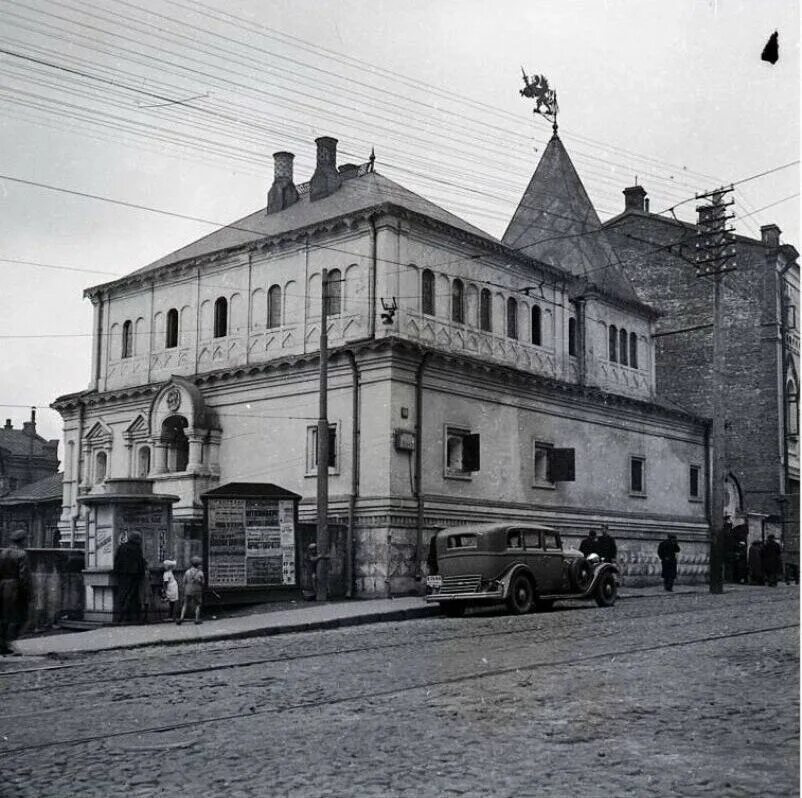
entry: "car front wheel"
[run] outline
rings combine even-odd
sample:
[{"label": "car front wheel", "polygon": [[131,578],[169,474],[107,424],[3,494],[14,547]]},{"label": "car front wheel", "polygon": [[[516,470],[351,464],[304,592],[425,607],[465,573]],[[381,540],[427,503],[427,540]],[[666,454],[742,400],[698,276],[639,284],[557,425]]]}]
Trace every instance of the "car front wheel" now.
[{"label": "car front wheel", "polygon": [[617,596],[617,585],[613,574],[609,573],[602,576],[596,591],[595,599],[598,606],[603,607],[607,607],[611,606],[615,603]]},{"label": "car front wheel", "polygon": [[518,615],[529,613],[532,609],[534,601],[534,591],[532,583],[528,576],[524,574],[519,574],[514,576],[511,584],[509,594],[506,601],[507,607],[511,613]]}]

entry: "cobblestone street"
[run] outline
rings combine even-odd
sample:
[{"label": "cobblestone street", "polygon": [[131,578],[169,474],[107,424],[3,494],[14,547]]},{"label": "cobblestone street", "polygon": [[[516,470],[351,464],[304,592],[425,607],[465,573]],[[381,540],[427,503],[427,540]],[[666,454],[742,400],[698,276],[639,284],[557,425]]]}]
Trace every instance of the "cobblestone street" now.
[{"label": "cobblestone street", "polygon": [[2,660],[0,727],[0,793],[4,796],[163,796],[185,791],[208,796],[571,796],[788,796],[798,794],[799,602],[796,588],[781,586],[710,595],[704,593],[665,595],[622,601],[611,609],[565,604],[551,612],[518,617],[488,611],[457,619],[437,618],[266,638],[88,655],[63,661],[27,657]]}]

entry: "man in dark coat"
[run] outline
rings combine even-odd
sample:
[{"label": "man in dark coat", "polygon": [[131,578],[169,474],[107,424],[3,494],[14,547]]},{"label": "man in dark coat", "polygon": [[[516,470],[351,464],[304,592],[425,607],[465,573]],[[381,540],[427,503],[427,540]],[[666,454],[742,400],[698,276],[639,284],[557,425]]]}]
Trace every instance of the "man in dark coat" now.
[{"label": "man in dark coat", "polygon": [[770,533],[762,549],[762,562],[764,575],[769,586],[777,586],[778,578],[782,570],[782,550],[774,535]]},{"label": "man in dark coat", "polygon": [[672,534],[668,534],[666,539],[662,541],[659,545],[657,553],[662,565],[662,576],[664,583],[664,589],[669,592],[673,591],[673,586],[677,573],[677,558],[680,548],[676,540],[676,536]]},{"label": "man in dark coat", "polygon": [[597,534],[595,530],[590,530],[585,538],[579,543],[579,550],[586,558],[593,553],[599,553],[599,542],[597,539]]},{"label": "man in dark coat", "polygon": [[141,584],[145,574],[145,562],[142,551],[140,532],[130,532],[126,541],[119,546],[115,555],[113,570],[117,580],[116,608],[117,618],[121,623],[139,621],[141,611],[140,598]]},{"label": "man in dark coat", "polygon": [[11,533],[11,547],[0,550],[0,655],[13,653],[10,643],[17,635],[25,620],[31,592],[31,582],[27,556],[24,547],[28,532],[21,528]]},{"label": "man in dark coat", "polygon": [[597,552],[604,562],[612,562],[616,559],[617,553],[617,546],[613,537],[609,535],[608,527],[603,527],[601,536],[598,540],[597,547]]},{"label": "man in dark coat", "polygon": [[764,579],[762,553],[762,541],[755,539],[749,546],[747,558],[748,563],[749,583],[755,585],[764,585]]}]

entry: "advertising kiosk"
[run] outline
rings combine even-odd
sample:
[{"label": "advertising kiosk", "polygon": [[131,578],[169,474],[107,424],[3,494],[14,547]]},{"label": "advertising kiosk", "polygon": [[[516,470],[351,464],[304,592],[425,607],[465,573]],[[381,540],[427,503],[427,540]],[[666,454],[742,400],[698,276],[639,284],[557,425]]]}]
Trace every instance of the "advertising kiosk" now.
[{"label": "advertising kiosk", "polygon": [[222,603],[262,602],[283,595],[297,595],[299,586],[300,553],[297,518],[300,495],[270,483],[230,483],[204,493],[204,571],[206,575],[209,598]]}]

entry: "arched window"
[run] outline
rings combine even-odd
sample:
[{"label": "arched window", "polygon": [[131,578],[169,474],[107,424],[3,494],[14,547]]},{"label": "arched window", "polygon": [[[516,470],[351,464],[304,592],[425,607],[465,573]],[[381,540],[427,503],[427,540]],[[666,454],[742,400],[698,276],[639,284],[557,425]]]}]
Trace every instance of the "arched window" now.
[{"label": "arched window", "polygon": [[228,302],[224,297],[220,297],[215,301],[214,312],[214,338],[226,337],[228,333]]},{"label": "arched window", "polygon": [[105,451],[99,451],[95,457],[95,483],[99,483],[105,480],[107,472],[107,455]]},{"label": "arched window", "polygon": [[342,302],[342,275],[340,269],[334,269],[327,272],[327,280],[325,289],[326,311],[328,316],[335,316],[341,314]]},{"label": "arched window", "polygon": [[625,328],[621,328],[619,335],[620,346],[619,347],[619,362],[624,365],[628,365],[628,360],[627,356],[628,350],[628,334]]},{"label": "arched window", "polygon": [[576,331],[576,319],[573,317],[569,317],[568,324],[568,352],[570,356],[576,356],[577,352]]},{"label": "arched window", "polygon": [[150,447],[145,446],[140,448],[138,453],[137,472],[137,477],[144,478],[148,476],[150,472],[151,456]]},{"label": "arched window", "polygon": [[511,297],[507,301],[507,337],[514,339],[518,339],[517,301]]},{"label": "arched window", "polygon": [[121,356],[123,358],[130,358],[133,353],[133,328],[131,320],[128,320],[124,322],[122,329]]},{"label": "arched window", "polygon": [[629,338],[629,365],[633,368],[638,368],[638,347],[636,334],[632,331]]},{"label": "arched window", "polygon": [[452,322],[464,324],[464,287],[461,280],[455,279],[452,284]]},{"label": "arched window", "polygon": [[609,358],[610,362],[617,362],[617,351],[618,331],[615,325],[610,325],[609,330]]},{"label": "arched window", "polygon": [[280,327],[282,322],[281,315],[281,287],[278,285],[273,285],[268,291],[267,324],[267,328],[275,328]]},{"label": "arched window", "polygon": [[421,313],[429,315],[435,315],[435,281],[433,272],[427,269],[422,272],[421,283]]},{"label": "arched window", "polygon": [[492,329],[492,297],[491,292],[487,289],[482,289],[480,297],[480,326],[481,330],[490,332]]},{"label": "arched window", "polygon": [[533,305],[531,312],[531,343],[538,346],[542,343],[541,320],[541,311],[538,305]]},{"label": "arched window", "polygon": [[174,308],[168,311],[166,319],[165,348],[175,348],[178,344],[179,319],[178,310]]},{"label": "arched window", "polygon": [[799,397],[798,390],[793,378],[789,378],[786,384],[786,391],[787,413],[788,417],[787,424],[788,425],[787,432],[788,436],[797,436],[799,433]]}]

